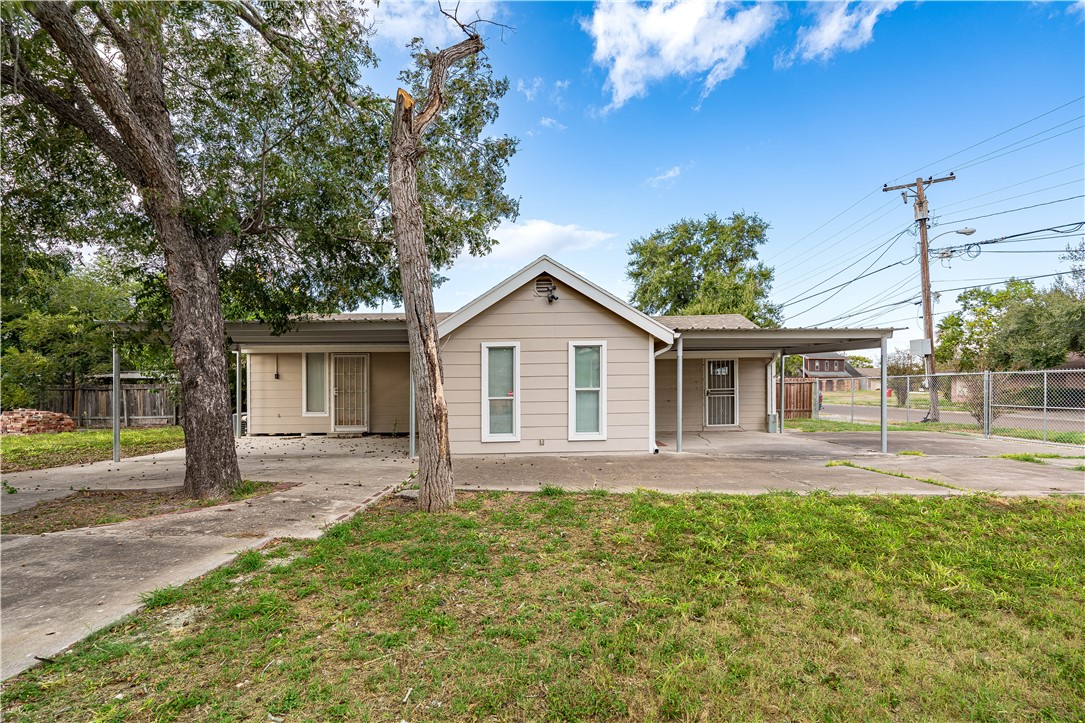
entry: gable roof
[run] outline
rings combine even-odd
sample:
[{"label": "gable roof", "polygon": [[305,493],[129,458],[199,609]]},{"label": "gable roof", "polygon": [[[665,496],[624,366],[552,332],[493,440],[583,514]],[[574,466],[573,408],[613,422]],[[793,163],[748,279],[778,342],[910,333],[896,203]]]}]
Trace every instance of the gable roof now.
[{"label": "gable roof", "polygon": [[547,256],[543,255],[441,321],[438,325],[438,335],[443,337],[477,316],[540,275],[550,275],[625,320],[667,344],[673,343],[675,336],[674,331],[658,321],[644,314],[605,290]]}]

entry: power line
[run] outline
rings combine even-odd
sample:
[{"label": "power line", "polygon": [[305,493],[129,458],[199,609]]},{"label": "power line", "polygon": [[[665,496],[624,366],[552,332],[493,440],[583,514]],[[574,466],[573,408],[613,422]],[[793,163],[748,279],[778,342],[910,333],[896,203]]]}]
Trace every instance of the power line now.
[{"label": "power line", "polygon": [[[1009,235],[997,238],[951,246],[942,247],[930,250],[931,255],[959,251],[993,244],[1017,242],[1035,240],[1042,240],[1038,238],[1026,239],[1024,237],[1040,233],[1053,232],[1057,234],[1071,234],[1085,227],[1085,221],[1071,223]],[[1043,239],[1058,238],[1058,236],[1044,236]]]},{"label": "power line", "polygon": [[913,174],[936,164],[954,157],[1013,131],[1076,103],[1085,100],[1085,96],[1081,96],[1054,108],[1053,108],[1008,129],[987,138],[981,141],[949,155],[920,167],[901,176],[894,180],[909,177]]},{"label": "power line", "polygon": [[1079,194],[1079,195],[1031,205],[992,213],[978,216],[960,219],[939,219],[939,223],[935,225],[954,224],[1011,213],[1060,203],[1078,199],[1085,198],[1085,194]]},{"label": "power line", "polygon": [[[990,141],[1005,135],[1085,99],[1085,96],[1081,96],[1057,106],[971,145],[923,165],[894,179],[895,181],[908,177],[913,174],[978,147]],[[816,228],[766,258],[775,258],[806,240],[849,212],[877,193],[879,189],[875,188]],[[846,227],[811,247],[810,250],[816,249],[832,238],[850,227]],[[860,219],[860,221],[868,217],[885,206],[884,205]],[[801,254],[799,258],[805,258],[810,252]],[[1049,129],[1040,132],[1041,134],[1053,129]],[[1003,149],[995,149],[994,153]]]},{"label": "power line", "polygon": [[[1080,188],[1085,182],[1085,178],[1077,179],[1031,191],[989,202],[961,209],[957,209],[954,213],[960,213],[982,208],[987,206],[1000,204],[1008,201],[1070,185],[1077,184]],[[943,209],[957,204],[950,204],[942,207]]]},{"label": "power line", "polygon": [[941,205],[942,210],[956,205],[983,197],[1038,180],[1080,167],[1085,166],[1085,161],[1054,171],[1006,186],[986,192],[962,199],[952,203]]},{"label": "power line", "polygon": [[1017,148],[1011,148],[1014,146],[1073,122],[1080,120],[1085,116],[1079,116],[1070,120],[1056,125],[1020,140],[976,157],[959,166],[958,169],[962,170],[979,165],[1033,146],[1041,143],[1049,141],[1085,127],[1079,126]]},{"label": "power line", "polygon": [[[881,254],[858,276],[842,284],[817,293],[808,293],[813,291],[823,284],[831,280],[831,277],[824,280],[800,293],[800,294],[782,303],[781,306],[786,306],[794,303],[798,303],[848,285],[853,282],[897,265],[911,260],[914,256],[908,259],[896,262],[880,269],[869,274],[866,273],[874,263],[878,262],[908,229],[907,228],[898,233],[887,242]],[[801,298],[797,297],[807,293],[808,295]]]}]

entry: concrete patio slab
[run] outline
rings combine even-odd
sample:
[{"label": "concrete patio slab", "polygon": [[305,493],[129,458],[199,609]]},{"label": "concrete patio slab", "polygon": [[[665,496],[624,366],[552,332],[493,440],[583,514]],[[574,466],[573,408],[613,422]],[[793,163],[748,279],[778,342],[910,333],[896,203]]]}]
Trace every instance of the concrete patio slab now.
[{"label": "concrete patio slab", "polygon": [[897,494],[947,496],[959,493],[947,488],[843,466],[827,467],[825,458],[787,459],[783,458],[723,457],[707,455],[660,455],[636,456],[545,457],[539,456],[500,457],[461,457],[455,463],[457,488],[467,490],[502,490],[532,492],[545,485],[553,485],[576,491],[603,489],[613,492],[630,492],[642,487],[670,493],[708,492],[738,494],[753,494],[784,491],[803,493],[822,491],[834,494]]},{"label": "concrete patio slab", "polygon": [[[47,658],[138,608],[141,594],[163,586],[181,584],[230,560],[237,553],[282,537],[313,538],[327,525],[346,518],[384,492],[404,481],[413,469],[402,440],[322,438],[252,438],[238,441],[239,460],[244,478],[277,482],[295,482],[299,485],[252,500],[105,526],[32,536],[2,536],[0,543],[3,564],[0,597],[0,675],[5,679],[36,663],[35,656]],[[4,476],[15,486],[30,490],[29,479],[32,474],[37,499],[69,495],[70,488],[115,489],[179,487],[183,480],[183,456],[173,451],[112,465],[107,463]]]},{"label": "concrete patio slab", "polygon": [[[939,432],[903,432],[893,431],[888,433],[888,447],[891,455],[906,450],[922,451],[926,456],[948,456],[993,457],[1008,453],[1056,454],[1077,455],[1085,454],[1085,447],[1069,445],[1055,445],[1003,439],[987,439],[977,436]],[[775,436],[807,438],[814,442],[850,448],[858,452],[870,453],[880,451],[880,438],[878,432],[819,432],[813,433],[793,432]]]}]

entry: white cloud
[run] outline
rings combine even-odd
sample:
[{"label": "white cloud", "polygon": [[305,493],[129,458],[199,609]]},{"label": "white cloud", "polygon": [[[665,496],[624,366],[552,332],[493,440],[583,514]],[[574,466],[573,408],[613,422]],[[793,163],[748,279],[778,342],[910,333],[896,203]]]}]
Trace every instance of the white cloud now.
[{"label": "white cloud", "polygon": [[632,98],[645,96],[649,84],[674,75],[687,77],[704,75],[702,99],[721,82],[731,77],[743,64],[748,49],[768,35],[785,12],[782,6],[774,3],[762,3],[751,7],[724,0],[701,2],[682,2],[678,0],[653,0],[650,5],[621,2],[597,2],[592,18],[582,21],[582,28],[591,35],[595,43],[593,60],[608,70],[606,86],[612,97],[608,110],[619,108]]},{"label": "white cloud", "polygon": [[550,101],[559,108],[565,108],[565,94],[570,86],[570,81],[566,79],[558,80],[553,83],[553,87],[550,94]]},{"label": "white cloud", "polygon": [[563,254],[592,248],[614,237],[615,233],[588,229],[575,224],[563,225],[540,219],[530,219],[499,226],[493,234],[498,242],[491,253],[477,261],[484,265],[491,262],[507,265],[523,265],[544,254],[560,259]]},{"label": "white cloud", "polygon": [[545,116],[540,119],[539,123],[542,127],[549,128],[560,131],[565,130],[566,126],[555,119],[550,117]]},{"label": "white cloud", "polygon": [[872,42],[874,27],[880,16],[893,10],[901,3],[897,0],[881,1],[864,1],[858,2],[829,2],[815,4],[814,24],[810,26],[805,25],[799,29],[797,45],[789,55],[777,57],[777,66],[789,66],[796,57],[804,61],[827,60],[840,51],[854,51]]},{"label": "white cloud", "polygon": [[[425,39],[427,47],[446,47],[465,38],[463,31],[441,12],[439,2],[420,2],[409,0],[383,0],[377,5],[367,5],[376,29],[376,40],[402,45],[409,44],[416,36]],[[464,0],[458,4],[458,18],[464,22],[470,22],[478,18],[494,19],[499,10],[496,0]],[[451,12],[456,6],[447,6]]]},{"label": "white cloud", "polygon": [[533,102],[542,88],[543,80],[541,77],[536,77],[527,83],[522,79],[517,79],[516,90],[524,95],[528,102]]},{"label": "white cloud", "polygon": [[670,185],[681,175],[681,167],[676,165],[655,176],[646,179],[645,185],[656,187],[663,185]]},{"label": "white cloud", "polygon": [[1081,22],[1085,19],[1085,0],[1076,0],[1075,2],[1071,2],[1067,8],[1066,13],[1072,16],[1076,16],[1078,21]]}]

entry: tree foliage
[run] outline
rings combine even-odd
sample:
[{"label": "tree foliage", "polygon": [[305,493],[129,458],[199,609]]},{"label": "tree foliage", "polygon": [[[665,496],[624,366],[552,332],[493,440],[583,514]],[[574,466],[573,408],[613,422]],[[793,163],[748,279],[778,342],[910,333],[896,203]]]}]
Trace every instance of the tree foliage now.
[{"label": "tree foliage", "polygon": [[650,314],[676,315],[739,313],[763,327],[778,327],[781,320],[781,309],[768,300],[774,271],[758,260],[757,247],[766,242],[769,225],[755,214],[736,213],[722,221],[714,214],[708,214],[703,220],[685,219],[632,242],[628,250],[630,255],[627,272],[635,287],[630,301],[640,310]]},{"label": "tree foliage", "polygon": [[5,409],[28,406],[36,407],[44,388],[51,385],[82,385],[91,374],[110,371],[113,327],[101,321],[125,318],[132,309],[133,286],[119,277],[103,257],[88,267],[68,265],[64,256],[39,253],[24,266],[21,284],[19,269],[11,270],[5,278],[16,282],[16,288],[4,287],[0,405]]},{"label": "tree foliage", "polygon": [[[4,4],[3,31],[4,216],[26,231],[19,238],[25,253],[88,242],[109,250],[139,283],[137,310],[151,322],[169,326],[186,409],[186,436],[204,436],[188,446],[186,489],[204,478],[218,490],[240,480],[229,434],[222,317],[266,321],[278,332],[300,314],[337,311],[399,297],[397,266],[391,238],[387,160],[392,103],[366,85],[363,73],[375,64],[366,6],[342,0],[300,0],[293,2],[124,3],[120,2]],[[516,202],[503,192],[506,165],[517,145],[511,139],[483,137],[508,83],[493,80],[487,63],[479,60],[457,78],[451,93],[454,108],[423,166],[430,237],[426,245],[437,269],[447,266],[463,250],[486,252],[492,227],[516,213]]]},{"label": "tree foliage", "polygon": [[939,339],[935,355],[937,361],[962,371],[1051,368],[1063,362],[1069,352],[1085,350],[1085,296],[1074,282],[1065,280],[1046,290],[1037,289],[1031,281],[1010,280],[1002,289],[985,288],[968,290],[957,296],[962,310],[947,315],[939,324]]}]

